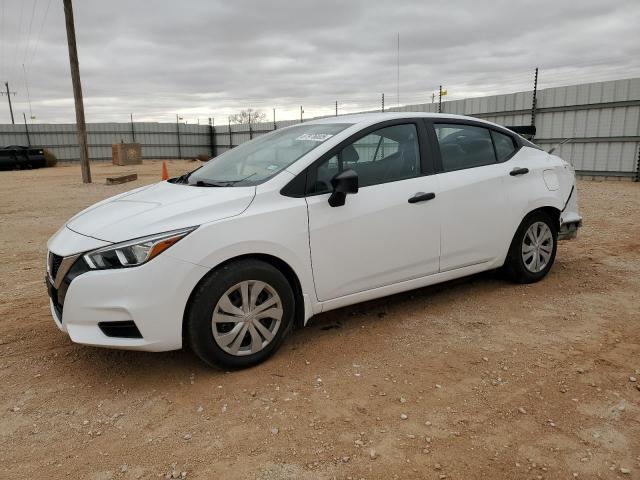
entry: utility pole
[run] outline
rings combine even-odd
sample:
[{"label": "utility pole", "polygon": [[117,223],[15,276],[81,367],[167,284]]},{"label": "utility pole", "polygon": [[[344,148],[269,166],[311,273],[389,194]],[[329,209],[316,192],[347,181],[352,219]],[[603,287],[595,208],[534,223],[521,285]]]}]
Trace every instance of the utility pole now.
[{"label": "utility pole", "polygon": [[300,106],[300,121],[302,124],[303,120],[303,112],[304,114],[303,106]]},{"label": "utility pole", "polygon": [[135,143],[135,132],[133,120],[132,115],[132,113],[130,113],[130,122],[132,138],[132,142]]},{"label": "utility pole", "polygon": [[182,159],[181,148],[180,132],[179,123],[180,119],[179,114],[176,114],[176,119],[177,137],[178,157],[178,159]]},{"label": "utility pole", "polygon": [[214,123],[215,121],[214,117],[209,117],[209,130],[210,138],[211,158],[216,157],[216,136]]},{"label": "utility pole", "polygon": [[531,126],[534,127],[535,125],[535,121],[537,102],[537,94],[538,72],[538,67],[536,67],[535,72],[534,83],[531,116]]},{"label": "utility pole", "polygon": [[24,75],[25,84],[30,114],[30,119],[33,119],[32,107],[31,104],[28,82],[26,69],[24,63],[22,64]]},{"label": "utility pole", "polygon": [[636,175],[634,181],[636,182],[640,182],[640,147],[638,150],[638,156],[636,170]]},{"label": "utility pole", "polygon": [[385,98],[384,93],[382,93],[381,98],[381,111],[384,112],[385,110]]},{"label": "utility pole", "polygon": [[335,104],[335,116],[338,116],[338,102],[336,99]]},{"label": "utility pole", "polygon": [[24,126],[25,124],[25,130],[27,138],[28,147],[31,147],[30,137],[25,113],[23,111]]},{"label": "utility pole", "polygon": [[83,183],[91,183],[91,175],[88,155],[87,134],[85,120],[82,91],[80,77],[75,30],[73,12],[71,0],[63,0],[70,64],[71,74],[75,105],[78,142]]},{"label": "utility pole", "polygon": [[11,100],[10,98],[11,94],[16,95],[16,91],[10,91],[9,88],[8,82],[5,82],[6,93],[4,92],[0,92],[2,95],[6,94],[7,96],[9,107],[11,118],[12,124],[15,124],[13,112],[12,107]]},{"label": "utility pole", "polygon": [[439,100],[438,109],[438,113],[442,113],[442,87],[440,84],[439,89]]},{"label": "utility pole", "polygon": [[276,110],[277,109],[273,108],[273,129],[275,130],[277,129],[276,118]]}]

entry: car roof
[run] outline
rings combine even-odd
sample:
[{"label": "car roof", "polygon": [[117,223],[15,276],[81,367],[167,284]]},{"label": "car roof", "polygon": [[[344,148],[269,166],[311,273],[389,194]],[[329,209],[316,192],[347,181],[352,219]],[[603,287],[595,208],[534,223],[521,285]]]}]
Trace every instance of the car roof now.
[{"label": "car roof", "polygon": [[354,127],[360,129],[382,122],[389,120],[405,119],[412,118],[426,118],[442,120],[465,120],[479,124],[484,124],[504,132],[508,132],[513,137],[517,138],[517,143],[541,150],[541,148],[505,126],[479,118],[461,115],[443,113],[421,112],[371,112],[369,113],[363,113],[332,116],[311,120],[304,123],[313,124],[334,124],[341,123],[350,125],[350,129]]},{"label": "car roof", "polygon": [[496,125],[478,118],[460,115],[442,113],[420,112],[372,112],[370,113],[363,113],[334,116],[311,120],[304,123],[313,124],[325,124],[346,123],[355,125],[360,124],[367,125],[389,120],[412,118],[436,118],[442,120],[450,119],[467,120]]}]

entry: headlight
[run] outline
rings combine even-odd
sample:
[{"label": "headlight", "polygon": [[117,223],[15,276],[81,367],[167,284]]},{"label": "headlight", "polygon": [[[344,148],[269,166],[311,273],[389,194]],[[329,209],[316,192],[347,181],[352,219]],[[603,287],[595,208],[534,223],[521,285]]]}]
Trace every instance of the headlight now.
[{"label": "headlight", "polygon": [[111,245],[95,250],[84,255],[84,260],[91,269],[107,269],[133,267],[143,264],[152,259],[190,233],[198,227],[192,227],[140,238],[129,241]]}]

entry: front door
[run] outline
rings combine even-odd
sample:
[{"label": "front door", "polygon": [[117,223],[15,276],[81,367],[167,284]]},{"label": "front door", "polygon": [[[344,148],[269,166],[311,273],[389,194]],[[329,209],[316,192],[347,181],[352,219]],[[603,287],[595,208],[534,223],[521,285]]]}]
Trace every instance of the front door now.
[{"label": "front door", "polygon": [[[336,153],[310,169],[308,174],[310,191],[307,197],[311,258],[317,295],[320,302],[437,273],[439,269],[440,239],[440,212],[439,191],[435,176],[426,174],[425,161],[424,125],[413,120],[373,130],[343,147]],[[359,193],[347,195],[345,205],[332,208],[328,202],[331,189],[330,180],[337,173],[350,168],[358,173]]]}]

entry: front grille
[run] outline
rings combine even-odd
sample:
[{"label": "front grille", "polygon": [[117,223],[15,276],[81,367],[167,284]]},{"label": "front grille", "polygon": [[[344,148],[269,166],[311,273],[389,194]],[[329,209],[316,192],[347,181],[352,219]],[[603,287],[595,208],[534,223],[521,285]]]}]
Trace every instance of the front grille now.
[{"label": "front grille", "polygon": [[63,259],[63,257],[55,254],[51,252],[49,252],[49,266],[50,270],[51,278],[55,281],[57,274]]},{"label": "front grille", "polygon": [[[49,295],[55,308],[59,318],[62,319],[62,314],[65,297],[70,284],[78,276],[90,270],[88,266],[82,257],[76,259],[71,266],[62,267],[62,263],[66,259],[49,251],[48,258],[48,266],[49,274],[46,280]],[[56,283],[56,278],[59,272],[63,277]],[[61,266],[65,271],[60,271]],[[66,257],[68,259],[75,257]]]},{"label": "front grille", "polygon": [[49,278],[45,276],[45,282],[47,286],[47,290],[52,302],[57,315],[58,320],[62,320],[62,306],[59,302],[58,295],[58,291],[53,285]]}]

